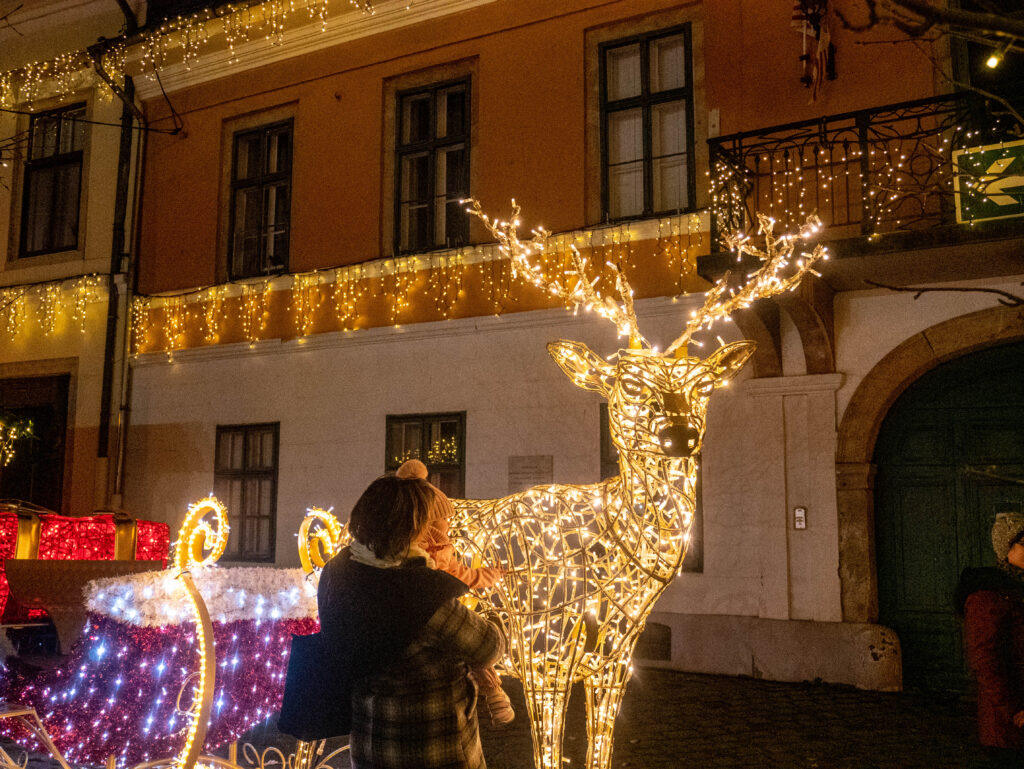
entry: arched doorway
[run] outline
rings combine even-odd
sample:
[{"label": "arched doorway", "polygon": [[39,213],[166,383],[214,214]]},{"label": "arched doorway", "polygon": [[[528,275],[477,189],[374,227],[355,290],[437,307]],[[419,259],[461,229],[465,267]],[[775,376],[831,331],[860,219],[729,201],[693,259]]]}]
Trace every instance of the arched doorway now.
[{"label": "arched doorway", "polygon": [[995,564],[988,532],[997,513],[1024,510],[1024,343],[1018,342],[973,352],[933,368],[911,384],[892,406],[883,421],[875,448],[875,510],[879,621],[897,631],[902,643],[904,685],[959,689],[966,683],[959,626],[952,604],[952,592],[963,567]]}]

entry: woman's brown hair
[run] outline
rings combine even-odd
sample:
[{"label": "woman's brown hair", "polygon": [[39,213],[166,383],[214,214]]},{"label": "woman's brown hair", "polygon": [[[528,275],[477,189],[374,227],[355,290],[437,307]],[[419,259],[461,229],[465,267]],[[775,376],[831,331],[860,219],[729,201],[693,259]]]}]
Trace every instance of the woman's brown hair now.
[{"label": "woman's brown hair", "polygon": [[399,478],[393,475],[385,475],[372,482],[355,504],[350,516],[349,529],[353,537],[372,551],[379,558],[392,559],[404,554],[410,543],[416,539],[427,523],[435,494],[429,483],[419,478]]}]

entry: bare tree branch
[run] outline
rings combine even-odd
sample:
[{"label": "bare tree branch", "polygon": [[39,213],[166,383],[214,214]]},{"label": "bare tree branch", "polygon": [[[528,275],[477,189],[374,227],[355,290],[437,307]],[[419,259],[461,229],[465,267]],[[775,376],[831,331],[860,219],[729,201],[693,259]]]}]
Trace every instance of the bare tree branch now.
[{"label": "bare tree branch", "polygon": [[24,35],[9,22],[9,17],[23,7],[23,3],[20,3],[13,8],[0,16],[0,25],[5,26],[13,31],[20,36]]},{"label": "bare tree branch", "polygon": [[1003,290],[990,288],[956,287],[931,287],[895,286],[871,280],[865,279],[865,283],[874,287],[883,288],[892,291],[914,293],[914,300],[918,299],[923,294],[929,292],[963,292],[990,293],[998,296],[998,301],[1001,305],[1009,307],[1019,307],[1024,306],[1024,296],[1019,296]]},{"label": "bare tree branch", "polygon": [[934,5],[928,0],[888,0],[892,5],[909,11],[919,16],[931,26],[938,24],[944,24],[972,29],[994,35],[1013,38],[1024,38],[1024,21],[1005,14],[999,14],[967,11],[956,8]]},{"label": "bare tree branch", "polygon": [[892,25],[912,37],[919,37],[937,26],[957,27],[1004,38],[1024,39],[1024,20],[1004,14],[970,11],[933,4],[932,0],[883,0],[880,8],[879,0],[864,0],[864,8],[867,14],[866,21],[854,22],[837,7],[833,12],[845,29],[856,32],[863,32],[884,24]]}]

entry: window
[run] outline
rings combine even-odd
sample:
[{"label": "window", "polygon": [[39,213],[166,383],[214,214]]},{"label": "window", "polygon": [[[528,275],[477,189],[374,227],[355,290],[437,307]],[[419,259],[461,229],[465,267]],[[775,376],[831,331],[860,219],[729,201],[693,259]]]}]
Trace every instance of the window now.
[{"label": "window", "polygon": [[214,493],[227,507],[231,531],[225,553],[226,558],[235,560],[270,562],[274,561],[275,553],[279,423],[217,426],[214,483]]},{"label": "window", "polygon": [[690,29],[688,25],[605,43],[599,46],[601,130],[602,207],[605,217],[613,220],[683,211],[694,207],[692,74]]},{"label": "window", "polygon": [[293,125],[291,119],[237,132],[233,134],[229,238],[229,278],[234,279],[279,273],[288,270]]},{"label": "window", "polygon": [[465,79],[398,93],[396,115],[395,247],[397,251],[406,253],[462,245],[468,242],[469,220],[461,200],[469,196],[470,121],[469,98],[469,80]]},{"label": "window", "polygon": [[388,416],[386,422],[386,470],[394,471],[407,459],[419,459],[428,467],[428,480],[449,496],[460,497],[464,496],[465,413]]},{"label": "window", "polygon": [[[682,571],[703,573],[703,515],[702,492],[702,470],[700,469],[698,456],[698,468],[695,489],[695,507],[693,521],[690,531],[690,542],[682,566]],[[609,423],[608,405],[603,402],[600,406],[600,480],[607,480],[619,473],[618,461],[619,457],[617,449],[611,439]]]},{"label": "window", "polygon": [[24,170],[24,189],[21,226],[21,256],[29,256],[77,249],[83,155],[86,136],[85,105],[78,104],[33,115],[30,120],[28,155]]},{"label": "window", "polygon": [[15,443],[15,454],[9,465],[0,468],[0,499],[19,499],[58,512],[64,511],[64,486],[67,448],[69,391],[71,387],[71,374],[60,374],[51,376],[35,376],[0,379],[0,414],[22,420],[30,420],[33,434]]}]

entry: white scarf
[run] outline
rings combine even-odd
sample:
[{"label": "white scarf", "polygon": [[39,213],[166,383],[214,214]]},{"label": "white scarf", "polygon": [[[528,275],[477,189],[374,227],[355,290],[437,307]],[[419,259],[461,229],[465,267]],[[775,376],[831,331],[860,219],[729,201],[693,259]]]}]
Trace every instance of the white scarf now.
[{"label": "white scarf", "polygon": [[353,560],[360,563],[378,568],[393,568],[401,566],[405,561],[411,558],[421,557],[426,559],[429,568],[436,568],[432,557],[415,543],[410,544],[405,554],[395,558],[380,558],[367,546],[353,539],[350,545],[350,552]]}]

